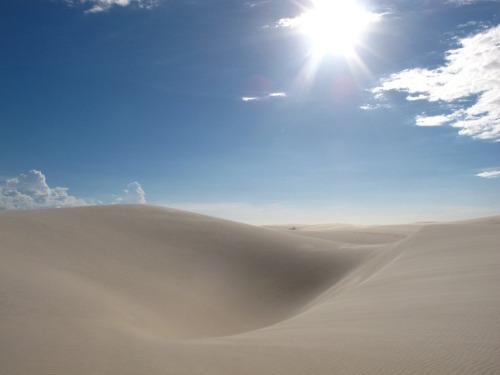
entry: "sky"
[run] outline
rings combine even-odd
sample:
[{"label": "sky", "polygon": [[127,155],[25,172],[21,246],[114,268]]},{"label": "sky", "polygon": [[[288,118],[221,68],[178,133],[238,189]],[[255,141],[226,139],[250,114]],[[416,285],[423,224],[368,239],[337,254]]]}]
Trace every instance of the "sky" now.
[{"label": "sky", "polygon": [[344,222],[378,224],[434,220],[454,220],[500,214],[500,0],[368,0],[364,1],[292,0],[2,0],[0,4],[0,210],[126,203],[143,203],[173,207],[252,224]]}]

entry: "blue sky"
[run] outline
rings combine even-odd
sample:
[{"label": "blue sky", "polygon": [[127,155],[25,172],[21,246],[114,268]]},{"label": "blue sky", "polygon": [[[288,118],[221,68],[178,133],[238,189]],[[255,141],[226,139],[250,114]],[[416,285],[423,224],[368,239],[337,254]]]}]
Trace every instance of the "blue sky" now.
[{"label": "blue sky", "polygon": [[[339,222],[378,223],[458,219],[500,213],[500,1],[374,1],[359,1],[354,9],[334,5],[350,1],[126,0],[3,0],[0,9],[0,207],[6,209],[117,203],[148,203],[175,207],[255,224]],[[326,13],[325,19],[313,18]]]}]

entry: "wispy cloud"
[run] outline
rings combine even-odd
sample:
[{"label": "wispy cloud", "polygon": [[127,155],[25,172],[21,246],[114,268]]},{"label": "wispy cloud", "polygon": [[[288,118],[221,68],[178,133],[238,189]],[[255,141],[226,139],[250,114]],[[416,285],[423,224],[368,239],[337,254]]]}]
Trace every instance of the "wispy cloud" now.
[{"label": "wispy cloud", "polygon": [[416,125],[424,127],[430,127],[441,126],[450,122],[453,121],[454,116],[452,115],[442,115],[428,116],[424,114],[416,117]]},{"label": "wispy cloud", "polygon": [[448,0],[447,3],[449,3],[456,4],[460,6],[473,4],[481,2],[500,2],[500,0]]},{"label": "wispy cloud", "polygon": [[486,171],[476,174],[476,176],[489,179],[495,178],[499,178],[500,176],[500,170],[489,170],[491,171]]},{"label": "wispy cloud", "polygon": [[262,0],[260,1],[248,1],[244,3],[244,5],[251,8],[258,7],[265,4],[269,2],[268,0]]},{"label": "wispy cloud", "polygon": [[247,102],[254,101],[258,101],[259,99],[259,97],[253,97],[245,96],[240,98],[242,99],[240,100]]},{"label": "wispy cloud", "polygon": [[294,28],[300,26],[304,21],[304,16],[302,13],[302,15],[292,18],[282,18],[277,21],[276,20],[275,27],[278,28]]},{"label": "wispy cloud", "polygon": [[365,104],[360,106],[359,108],[363,110],[373,110],[383,108],[390,108],[390,106],[388,104],[384,103],[378,103],[376,104]]},{"label": "wispy cloud", "polygon": [[408,92],[407,101],[423,100],[432,103],[439,103],[444,113],[431,116],[423,114],[416,117],[416,125],[421,126],[438,126],[447,125],[460,129],[458,134],[480,139],[500,141],[500,25],[458,40],[459,48],[446,51],[445,64],[435,69],[418,68],[405,70],[391,75],[371,91],[380,98],[386,91]]},{"label": "wispy cloud", "polygon": [[259,96],[244,96],[240,98],[241,100],[245,102],[258,101],[264,100],[272,98],[283,98],[287,96],[287,94],[283,92],[273,92],[265,95]]},{"label": "wispy cloud", "polygon": [[124,7],[133,5],[139,8],[147,9],[151,9],[159,4],[161,0],[65,0],[67,3],[72,5],[77,4],[83,4],[88,6],[88,9],[86,9],[86,13],[98,13],[103,12],[108,10],[114,6],[120,6]]},{"label": "wispy cloud", "polygon": [[270,97],[285,97],[287,96],[286,93],[282,92],[273,92],[275,93],[271,93],[267,96]]},{"label": "wispy cloud", "polygon": [[37,170],[32,170],[25,174],[21,174],[14,178],[8,179],[0,185],[0,209],[27,209],[57,207],[63,207],[84,206],[89,204],[85,200],[77,198],[68,194],[68,188],[60,187],[56,187],[52,188],[47,184],[45,175],[41,172]]}]

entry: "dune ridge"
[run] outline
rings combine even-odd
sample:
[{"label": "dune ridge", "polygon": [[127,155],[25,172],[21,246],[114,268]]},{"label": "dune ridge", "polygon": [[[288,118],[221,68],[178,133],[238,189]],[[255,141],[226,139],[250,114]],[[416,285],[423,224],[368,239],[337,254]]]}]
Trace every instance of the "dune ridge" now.
[{"label": "dune ridge", "polygon": [[500,216],[452,223],[370,227],[343,226],[283,227],[261,228],[171,209],[148,206],[124,205],[0,213],[0,374],[330,374],[495,374],[500,372],[500,296]]}]

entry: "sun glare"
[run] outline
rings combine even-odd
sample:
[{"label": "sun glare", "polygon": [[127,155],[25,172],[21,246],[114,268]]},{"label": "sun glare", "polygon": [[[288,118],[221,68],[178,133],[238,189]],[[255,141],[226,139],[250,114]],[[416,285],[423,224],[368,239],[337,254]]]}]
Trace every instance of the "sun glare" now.
[{"label": "sun glare", "polygon": [[311,39],[313,55],[319,57],[330,53],[346,55],[352,53],[354,48],[358,43],[361,35],[367,28],[369,24],[373,19],[374,15],[363,8],[353,0],[318,0],[313,3],[314,5],[313,9],[307,11],[300,16],[300,31]]}]

